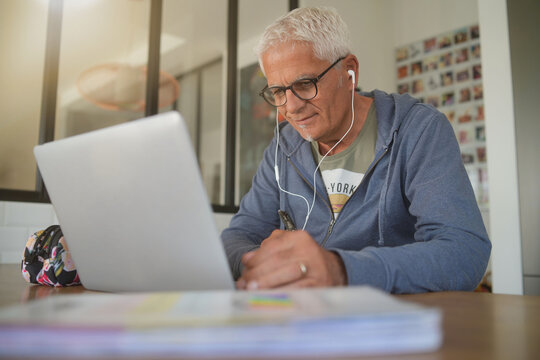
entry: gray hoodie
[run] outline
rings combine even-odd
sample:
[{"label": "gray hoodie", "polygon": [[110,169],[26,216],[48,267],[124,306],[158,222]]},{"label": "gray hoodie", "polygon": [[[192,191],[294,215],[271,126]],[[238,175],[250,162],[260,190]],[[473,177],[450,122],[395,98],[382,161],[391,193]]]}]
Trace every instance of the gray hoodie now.
[{"label": "gray hoodie", "polygon": [[[339,254],[345,265],[349,285],[371,285],[392,293],[413,293],[429,291],[462,290],[473,290],[482,279],[489,259],[491,247],[460,152],[452,127],[444,115],[431,106],[420,103],[408,95],[389,94],[376,90],[362,95],[374,98],[377,113],[378,133],[374,159],[360,184],[343,208],[335,222],[322,177],[317,173],[317,198],[305,230],[322,246]],[[223,231],[222,238],[234,278],[240,277],[242,267],[240,259],[245,252],[255,249],[275,229],[281,227],[277,209],[288,211],[296,224],[303,224],[307,210],[304,200],[285,194],[278,189],[274,172],[274,158],[276,142],[275,137],[266,150],[249,192],[242,199],[239,212],[232,219],[229,227]],[[317,165],[313,158],[310,143],[304,140],[287,122],[281,124],[278,162],[281,186],[288,191],[302,195],[311,201],[313,197],[313,174]]]}]

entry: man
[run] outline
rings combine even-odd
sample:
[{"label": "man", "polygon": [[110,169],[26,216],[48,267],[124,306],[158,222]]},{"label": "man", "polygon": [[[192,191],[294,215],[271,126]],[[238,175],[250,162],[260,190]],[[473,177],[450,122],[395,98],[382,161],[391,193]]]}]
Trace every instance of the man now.
[{"label": "man", "polygon": [[[299,8],[279,19],[265,30],[257,49],[260,64],[269,83],[260,94],[288,121],[281,123],[274,139],[267,149],[249,191],[243,199],[239,210],[222,236],[231,267],[239,289],[258,289],[280,287],[333,286],[366,284],[397,293],[475,289],[485,272],[491,248],[451,125],[439,111],[406,95],[389,94],[379,91],[355,93],[355,78],[359,71],[357,58],[349,52],[347,27],[336,11],[326,8]],[[285,211],[302,230],[285,231],[277,211]]]}]

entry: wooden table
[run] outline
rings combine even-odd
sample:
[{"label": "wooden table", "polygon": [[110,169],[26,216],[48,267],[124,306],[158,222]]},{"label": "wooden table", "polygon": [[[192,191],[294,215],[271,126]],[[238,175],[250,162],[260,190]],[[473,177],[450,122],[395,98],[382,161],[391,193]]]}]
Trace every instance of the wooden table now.
[{"label": "wooden table", "polygon": [[[429,306],[434,306],[443,310],[443,328],[444,340],[442,348],[436,352],[424,354],[373,357],[370,359],[385,360],[410,360],[457,359],[461,360],[500,359],[510,360],[533,359],[540,359],[540,296],[524,296],[461,292],[443,292],[411,295],[400,295],[399,299]],[[20,274],[20,265],[0,265],[0,306],[10,305],[44,297],[87,292],[82,286],[58,289],[35,285],[30,285],[25,282]]]}]

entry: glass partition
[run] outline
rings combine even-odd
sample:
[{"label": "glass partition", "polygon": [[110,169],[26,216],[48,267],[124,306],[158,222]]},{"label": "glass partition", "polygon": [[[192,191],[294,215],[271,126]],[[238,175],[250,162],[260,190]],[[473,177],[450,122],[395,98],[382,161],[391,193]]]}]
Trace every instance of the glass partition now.
[{"label": "glass partition", "polygon": [[33,156],[32,149],[38,143],[41,108],[41,97],[42,93],[48,6],[48,1],[18,0],[2,0],[0,4],[0,77],[2,85],[0,89],[0,189],[23,190],[34,191],[36,186],[36,164]]},{"label": "glass partition", "polygon": [[64,1],[59,74],[55,135],[55,139],[66,137],[144,117],[146,82],[146,69],[148,54],[148,40],[150,12],[150,0],[117,0],[115,1]]},{"label": "glass partition", "polygon": [[264,150],[269,144],[272,138],[275,125],[275,109],[269,105],[258,95],[260,91],[266,84],[266,79],[258,66],[258,60],[253,50],[265,28],[288,11],[289,2],[284,0],[277,1],[251,0],[239,0],[238,38],[238,89],[237,96],[238,102],[236,158],[236,201],[237,205],[244,194],[250,189],[253,177],[262,158]]},{"label": "glass partition", "polygon": [[205,1],[189,0],[164,0],[163,8],[160,69],[171,75],[179,82],[179,93],[177,99],[171,107],[160,108],[160,111],[177,110],[183,115],[189,129],[193,145],[197,153],[204,183],[210,200],[212,204],[222,204],[224,200],[224,179],[225,165],[226,80],[227,22],[228,0],[209,0]]}]

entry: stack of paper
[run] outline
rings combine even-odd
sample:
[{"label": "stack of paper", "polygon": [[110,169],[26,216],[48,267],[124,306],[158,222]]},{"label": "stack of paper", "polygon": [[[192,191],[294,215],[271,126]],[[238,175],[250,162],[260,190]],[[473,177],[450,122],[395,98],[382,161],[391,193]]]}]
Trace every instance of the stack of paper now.
[{"label": "stack of paper", "polygon": [[442,342],[440,311],[405,302],[377,290],[366,287],[343,288],[248,292],[240,291],[116,294],[88,294],[56,296],[0,310],[0,357],[7,355],[49,355],[76,356],[111,355],[216,357],[323,356],[378,354],[434,351]]}]

